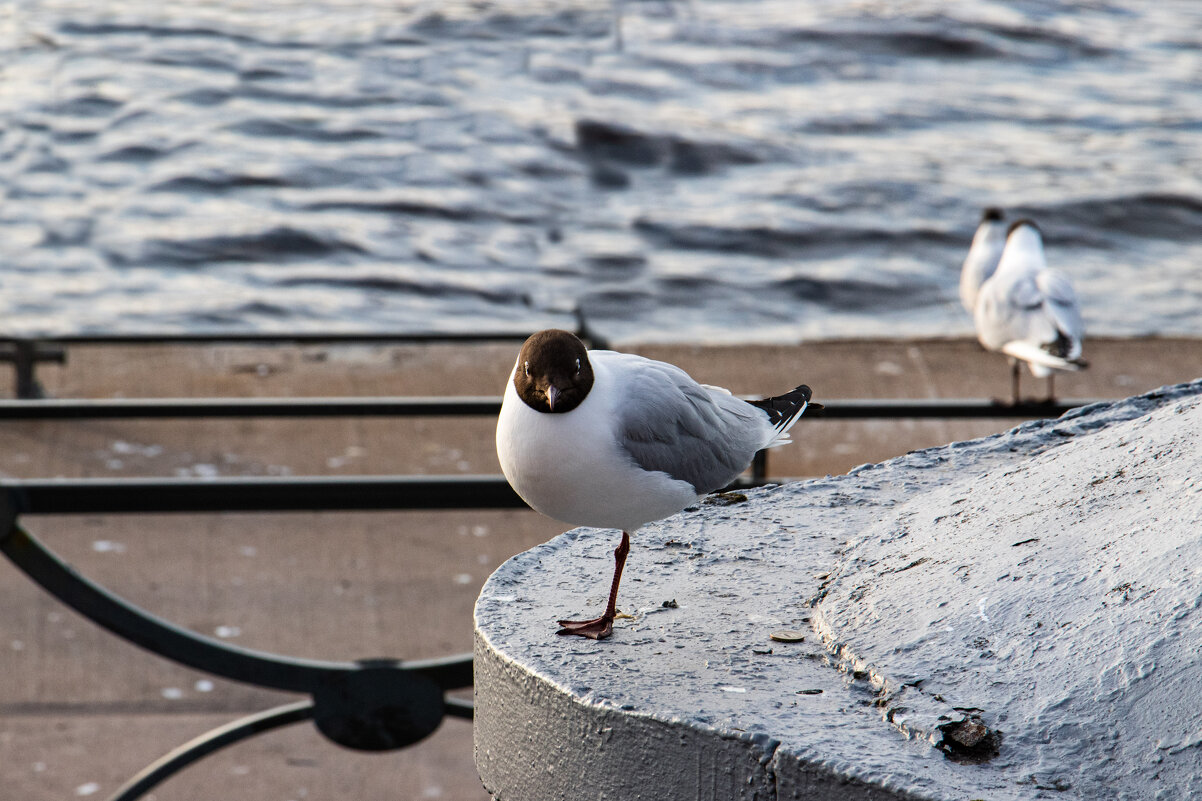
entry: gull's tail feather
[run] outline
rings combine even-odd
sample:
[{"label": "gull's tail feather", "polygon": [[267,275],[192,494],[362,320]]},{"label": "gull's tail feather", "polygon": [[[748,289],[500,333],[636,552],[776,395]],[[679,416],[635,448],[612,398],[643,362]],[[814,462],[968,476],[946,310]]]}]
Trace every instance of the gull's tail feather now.
[{"label": "gull's tail feather", "polygon": [[788,431],[808,408],[814,410],[821,410],[822,405],[811,403],[812,391],[808,386],[803,384],[783,395],[747,402],[765,412],[776,434],[767,446],[781,445],[789,442]]},{"label": "gull's tail feather", "polygon": [[1067,359],[1050,353],[1042,347],[1022,340],[1006,343],[1001,349],[1003,353],[1034,365],[1057,370],[1073,371],[1082,369],[1088,366],[1088,362],[1081,358]]}]

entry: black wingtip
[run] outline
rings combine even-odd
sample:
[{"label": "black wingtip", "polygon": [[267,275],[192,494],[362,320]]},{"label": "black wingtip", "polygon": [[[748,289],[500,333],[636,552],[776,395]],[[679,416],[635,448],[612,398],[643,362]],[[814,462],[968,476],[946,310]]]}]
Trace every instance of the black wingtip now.
[{"label": "black wingtip", "polygon": [[998,222],[1004,220],[1004,213],[1000,208],[994,207],[989,207],[984,210],[982,216],[982,222]]},{"label": "black wingtip", "polygon": [[764,410],[768,415],[770,422],[778,428],[786,425],[797,416],[799,410],[805,405],[807,411],[814,408],[815,404],[811,403],[812,389],[806,385],[802,384],[785,394],[760,400],[748,401],[751,405]]}]

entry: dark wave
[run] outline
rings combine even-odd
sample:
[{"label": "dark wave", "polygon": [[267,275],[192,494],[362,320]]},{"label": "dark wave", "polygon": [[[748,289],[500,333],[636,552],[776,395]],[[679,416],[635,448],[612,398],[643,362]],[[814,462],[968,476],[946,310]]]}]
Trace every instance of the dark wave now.
[{"label": "dark wave", "polygon": [[176,95],[173,99],[192,105],[203,107],[212,107],[226,103],[232,96],[232,92],[224,89],[207,87],[188,91]]},{"label": "dark wave", "polygon": [[57,31],[63,34],[77,36],[94,36],[131,35],[160,40],[174,38],[224,39],[239,45],[293,48],[311,46],[306,43],[286,41],[276,41],[212,27],[188,25],[168,26],[145,23],[125,23],[67,20],[58,23]]},{"label": "dark wave", "polygon": [[164,147],[142,144],[136,144],[116,148],[102,153],[97,156],[97,161],[126,162],[136,164],[152,162],[178,151],[187,146]]},{"label": "dark wave", "polygon": [[723,143],[696,142],[676,135],[647,133],[630,127],[591,119],[580,119],[575,122],[576,147],[579,153],[590,160],[602,160],[637,167],[665,166],[672,172],[680,174],[701,174],[726,165],[745,165],[761,162],[763,157],[746,149]]},{"label": "dark wave", "polygon": [[887,313],[903,308],[915,308],[943,303],[946,299],[946,291],[935,283],[906,283],[885,281],[879,282],[851,279],[825,279],[800,276],[770,282],[762,286],[740,290],[730,284],[701,276],[674,276],[655,280],[656,296],[663,298],[669,306],[674,301],[688,307],[697,307],[699,298],[717,299],[721,296],[740,291],[753,291],[773,298],[778,305],[782,298],[789,298],[800,304],[812,304],[834,312],[860,312],[876,310]]},{"label": "dark wave", "polygon": [[[818,64],[807,62],[778,62],[768,58],[762,60],[740,53],[736,55],[716,54],[714,60],[701,63],[674,60],[649,54],[645,61],[648,66],[676,76],[683,80],[717,88],[754,91],[768,84],[799,84],[812,83],[823,77],[824,71]],[[575,73],[562,73],[562,80],[578,80],[579,76]]]},{"label": "dark wave", "polygon": [[1069,57],[1094,58],[1112,55],[1113,51],[1081,37],[1031,25],[1010,25],[945,16],[933,16],[902,21],[891,19],[871,19],[852,25],[823,28],[787,28],[769,32],[757,29],[733,33],[718,31],[712,35],[716,43],[729,44],[732,38],[740,44],[776,49],[803,46],[819,55],[810,60],[820,72],[840,62],[829,57],[832,53],[853,57],[863,64],[877,58],[884,61],[919,59],[958,61],[997,59],[1058,60]]},{"label": "dark wave", "polygon": [[295,314],[295,309],[277,304],[256,300],[235,305],[225,309],[196,312],[193,319],[186,322],[191,326],[229,326],[243,324],[248,320],[263,318],[274,320],[287,320]]},{"label": "dark wave", "polygon": [[376,293],[401,294],[415,296],[444,298],[453,297],[470,297],[493,303],[530,305],[530,298],[528,294],[510,290],[491,289],[429,280],[418,281],[386,276],[350,277],[350,278],[319,276],[288,278],[274,281],[273,285],[282,287],[319,286],[342,289],[356,289]]},{"label": "dark wave", "polygon": [[236,55],[232,54],[227,57],[211,52],[203,52],[196,48],[187,49],[159,51],[146,57],[146,63],[170,67],[183,67],[189,69],[201,69],[214,72],[237,73]]},{"label": "dark wave", "polygon": [[649,291],[634,289],[618,289],[591,290],[583,293],[578,302],[580,312],[587,319],[634,320],[640,319],[654,311],[656,307],[656,299]]},{"label": "dark wave", "polygon": [[886,55],[894,57],[944,59],[980,59],[1001,57],[1005,51],[984,40],[965,33],[953,33],[929,29],[905,29],[894,31],[852,30],[795,30],[785,36],[794,43],[827,47],[860,55]]},{"label": "dark wave", "polygon": [[515,36],[567,37],[574,36],[590,38],[610,36],[613,32],[608,10],[600,8],[596,10],[566,9],[551,13],[534,13],[523,15],[502,12],[490,14],[486,13],[460,18],[449,18],[438,12],[429,14],[411,24],[410,30],[422,36],[449,39],[509,39]]},{"label": "dark wave", "polygon": [[303,118],[284,119],[268,118],[255,118],[227,125],[224,129],[252,136],[270,139],[281,138],[291,138],[318,142],[333,143],[349,142],[380,138],[382,134],[378,131],[362,128],[354,128],[346,130],[332,130],[326,127],[326,123],[322,120]]},{"label": "dark wave", "polygon": [[327,258],[339,254],[365,252],[360,246],[334,238],[283,226],[248,235],[204,237],[192,239],[171,239],[153,238],[145,241],[138,256],[133,259],[116,254],[110,255],[114,262],[190,266],[221,262],[277,262],[282,260]]},{"label": "dark wave", "polygon": [[93,118],[110,116],[123,106],[125,102],[96,93],[88,93],[50,106],[46,109],[51,113],[67,117]]},{"label": "dark wave", "polygon": [[918,284],[880,283],[856,280],[826,280],[799,276],[770,284],[773,291],[784,293],[801,301],[817,304],[836,311],[866,311],[875,309],[892,311],[899,308],[931,305],[943,302],[946,298],[944,290],[936,284]]},{"label": "dark wave", "polygon": [[1051,226],[1069,226],[1104,235],[1118,233],[1136,237],[1185,241],[1202,239],[1202,198],[1192,196],[1167,193],[1148,192],[1111,198],[1082,200],[1044,206],[1027,206],[1021,210],[1038,221],[1047,223]]},{"label": "dark wave", "polygon": [[629,279],[637,276],[646,269],[648,262],[647,258],[640,254],[607,254],[584,256],[584,264],[599,277],[605,279]]},{"label": "dark wave", "polygon": [[304,204],[300,208],[309,211],[323,211],[336,210],[357,213],[380,213],[465,222],[500,221],[517,224],[535,224],[543,221],[541,215],[520,211],[527,204],[519,203],[509,205],[499,204],[492,209],[481,206],[455,206],[447,204],[438,204],[431,201],[402,199],[373,201],[320,201]]},{"label": "dark wave", "polygon": [[192,175],[175,177],[149,186],[146,191],[154,192],[161,191],[191,194],[219,194],[243,189],[258,188],[273,188],[289,186],[289,182],[278,177],[226,173],[222,172],[204,175]]},{"label": "dark wave", "polygon": [[1006,42],[1027,45],[1035,45],[1061,55],[1088,58],[1106,57],[1115,54],[1112,49],[1098,45],[1080,37],[1059,32],[1051,28],[1022,25],[1009,26],[1000,24],[975,22],[971,24],[983,31]]},{"label": "dark wave", "polygon": [[659,247],[730,252],[774,258],[797,257],[811,251],[850,250],[855,248],[886,246],[900,250],[915,252],[935,246],[961,246],[964,238],[959,232],[926,229],[891,230],[818,227],[805,230],[789,230],[759,226],[745,227],[723,227],[696,225],[672,225],[644,219],[635,222],[634,228]]},{"label": "dark wave", "polygon": [[390,95],[346,94],[321,94],[311,91],[291,91],[259,85],[250,82],[277,77],[290,77],[282,74],[260,70],[240,74],[241,80],[249,82],[239,87],[238,96],[248,100],[260,100],[297,106],[312,106],[320,108],[343,109],[362,108],[397,102],[398,98]]},{"label": "dark wave", "polygon": [[871,117],[860,116],[818,117],[807,121],[798,129],[804,132],[828,135],[859,135],[883,133],[918,129],[946,125],[947,115],[941,111],[929,115],[874,112]]}]

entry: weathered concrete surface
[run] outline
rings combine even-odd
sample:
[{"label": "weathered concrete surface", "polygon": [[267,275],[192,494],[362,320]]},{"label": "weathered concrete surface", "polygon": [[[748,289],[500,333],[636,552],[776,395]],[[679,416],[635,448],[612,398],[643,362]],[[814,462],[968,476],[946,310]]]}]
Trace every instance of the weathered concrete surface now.
[{"label": "weathered concrete surface", "polygon": [[984,725],[1004,732],[1004,757],[998,767],[1016,772],[1019,784],[1062,790],[1083,798],[1185,798],[1202,794],[1202,725],[1194,699],[1202,689],[1202,610],[1202,402],[1196,394],[1171,401],[1143,417],[1079,437],[1103,411],[1061,422],[1050,434],[1070,440],[1033,457],[1018,459],[924,493],[861,534],[821,592],[815,621],[828,645],[845,663],[872,672],[893,725],[936,743],[944,739],[938,726],[963,717],[956,708],[978,708]]},{"label": "weathered concrete surface", "polygon": [[[553,619],[594,609],[602,603],[614,542],[612,532],[579,528],[508,561],[486,582],[476,606],[476,761],[486,788],[498,799],[852,799],[1185,798],[1202,789],[1202,729],[1192,701],[1202,685],[1197,628],[1202,615],[1201,561],[1202,380],[1024,426],[1003,434],[911,454],[843,476],[756,491],[735,506],[705,505],[644,529],[635,540],[619,602],[635,619],[618,622],[613,639],[599,643],[555,637]],[[804,629],[806,641],[786,644],[768,638],[777,629]]]}]

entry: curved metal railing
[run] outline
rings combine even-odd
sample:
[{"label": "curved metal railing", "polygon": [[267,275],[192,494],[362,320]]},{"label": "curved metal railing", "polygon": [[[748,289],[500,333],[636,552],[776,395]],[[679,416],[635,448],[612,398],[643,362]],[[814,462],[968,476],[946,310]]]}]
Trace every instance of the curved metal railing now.
[{"label": "curved metal railing", "polygon": [[[133,777],[113,795],[109,801],[133,801],[169,777],[208,754],[259,733],[310,719],[326,737],[349,748],[386,751],[411,745],[430,735],[445,717],[472,718],[471,702],[447,696],[447,692],[472,686],[471,654],[421,661],[378,659],[344,662],[301,659],[241,648],[180,628],[128,602],[82,576],[42,544],[23,524],[28,515],[166,512],[244,512],[415,509],[515,508],[525,506],[501,476],[252,477],[207,479],[132,478],[120,479],[25,479],[0,481],[0,552],[53,596],[119,637],[183,665],[238,681],[305,694],[310,698],[236,720],[180,746]],[[421,398],[371,398],[24,400],[0,401],[0,420],[394,416],[492,416],[500,409],[500,397]],[[1056,416],[1090,401],[1008,404],[979,400],[825,400],[825,419],[916,418],[1031,418]],[[751,474],[737,484],[748,487],[767,481],[767,465],[762,453]],[[379,336],[365,341],[398,341],[397,337]],[[337,337],[314,337],[315,342],[342,341]],[[257,341],[256,337],[229,337],[229,341]],[[266,341],[308,341],[267,336]],[[471,341],[498,338],[494,335],[467,337]]]}]

